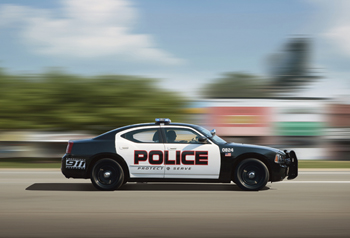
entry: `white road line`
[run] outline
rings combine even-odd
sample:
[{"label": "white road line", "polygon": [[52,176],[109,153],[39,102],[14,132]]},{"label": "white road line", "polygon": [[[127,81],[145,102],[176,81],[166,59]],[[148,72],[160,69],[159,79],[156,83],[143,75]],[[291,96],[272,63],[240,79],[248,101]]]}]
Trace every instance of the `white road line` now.
[{"label": "white road line", "polygon": [[49,171],[51,172],[47,171],[0,171],[0,174],[54,174],[52,173],[57,174],[62,174],[62,172],[58,171]]},{"label": "white road line", "polygon": [[350,175],[350,172],[342,171],[336,172],[338,171],[309,171],[307,172],[300,172],[297,174],[304,175]]},{"label": "white road line", "polygon": [[323,184],[325,183],[330,184],[334,183],[337,184],[335,183],[344,184],[350,184],[350,181],[283,181],[280,183],[287,183],[285,184],[292,183],[316,183]]}]

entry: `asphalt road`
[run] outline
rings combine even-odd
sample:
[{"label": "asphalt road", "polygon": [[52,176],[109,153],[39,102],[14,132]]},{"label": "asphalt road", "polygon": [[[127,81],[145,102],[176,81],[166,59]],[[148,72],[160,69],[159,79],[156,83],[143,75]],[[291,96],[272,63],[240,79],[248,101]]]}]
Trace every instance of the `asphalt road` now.
[{"label": "asphalt road", "polygon": [[242,192],[233,184],[174,184],[170,183],[126,184],[120,191],[106,192],[96,191],[88,180],[67,179],[57,170],[10,170],[2,169],[0,173],[0,237],[203,237],[350,237],[350,171],[335,172],[329,171],[303,171],[296,180],[269,184],[265,190],[257,192]]}]

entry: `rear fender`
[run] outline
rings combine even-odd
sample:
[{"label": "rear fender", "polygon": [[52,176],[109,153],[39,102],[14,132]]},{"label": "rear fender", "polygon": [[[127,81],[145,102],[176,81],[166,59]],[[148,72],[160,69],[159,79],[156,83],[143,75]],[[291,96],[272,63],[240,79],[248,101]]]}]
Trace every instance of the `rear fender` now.
[{"label": "rear fender", "polygon": [[89,178],[91,176],[91,172],[94,165],[98,160],[105,158],[110,158],[115,160],[122,166],[124,173],[125,181],[127,181],[130,177],[130,175],[128,167],[125,161],[120,155],[112,153],[100,153],[93,156],[91,162],[89,163],[88,170],[88,174]]}]

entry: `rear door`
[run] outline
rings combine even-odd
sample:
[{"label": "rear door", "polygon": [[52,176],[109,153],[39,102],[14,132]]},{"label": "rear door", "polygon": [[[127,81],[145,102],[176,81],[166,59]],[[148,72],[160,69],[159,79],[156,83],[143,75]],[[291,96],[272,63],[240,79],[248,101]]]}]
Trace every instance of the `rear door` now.
[{"label": "rear door", "polygon": [[182,178],[205,179],[218,179],[219,177],[221,161],[220,156],[220,151],[218,146],[210,141],[204,143],[198,141],[198,137],[204,136],[199,132],[191,127],[164,125],[166,126],[161,126],[165,144],[164,158],[165,168],[165,178]]},{"label": "rear door", "polygon": [[134,128],[126,130],[116,134],[116,150],[119,155],[122,156],[128,165],[130,173],[130,178],[164,178],[164,146],[160,130],[160,126],[151,126]]}]

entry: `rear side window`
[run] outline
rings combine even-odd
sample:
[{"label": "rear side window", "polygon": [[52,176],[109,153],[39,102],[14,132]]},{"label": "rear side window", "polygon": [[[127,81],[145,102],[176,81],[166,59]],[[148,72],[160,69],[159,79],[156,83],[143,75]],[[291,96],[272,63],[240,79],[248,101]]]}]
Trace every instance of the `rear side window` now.
[{"label": "rear side window", "polygon": [[121,137],[122,137],[133,142],[140,143],[161,143],[161,136],[159,131],[160,130],[155,128],[153,129],[142,129],[131,131],[121,135]]}]

